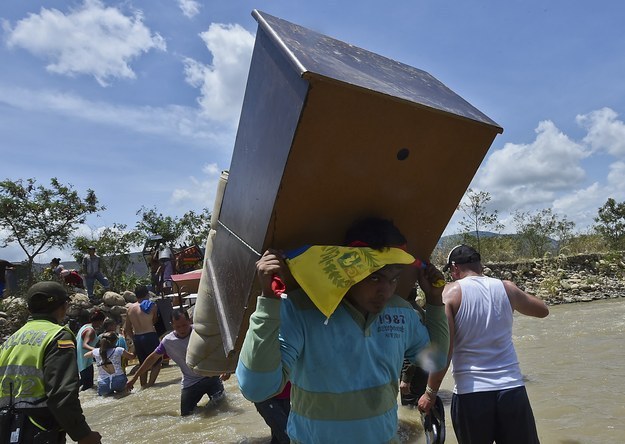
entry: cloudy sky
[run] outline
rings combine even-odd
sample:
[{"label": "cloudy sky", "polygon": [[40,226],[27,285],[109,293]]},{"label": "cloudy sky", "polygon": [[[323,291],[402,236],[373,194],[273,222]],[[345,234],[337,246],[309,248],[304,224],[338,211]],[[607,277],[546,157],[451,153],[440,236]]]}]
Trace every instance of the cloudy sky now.
[{"label": "cloudy sky", "polygon": [[[503,222],[513,229],[509,212],[549,208],[575,222],[578,230],[585,230],[608,197],[625,201],[625,33],[622,29],[625,3],[615,0],[594,2],[521,0],[501,1],[399,0],[389,3],[366,0],[324,0],[301,2],[291,0],[223,1],[169,0],[48,0],[43,2],[2,0],[0,11],[0,179],[35,178],[46,185],[53,176],[83,192],[91,187],[107,210],[89,219],[83,233],[120,222],[133,227],[142,206],[178,216],[191,209],[212,208],[217,177],[229,166],[257,26],[250,13],[255,8],[429,72],[504,128],[504,133],[497,137],[472,183],[472,189],[488,191]],[[0,256],[15,261],[26,258],[15,246],[0,250]],[[457,228],[457,215],[445,231],[452,234]]]}]

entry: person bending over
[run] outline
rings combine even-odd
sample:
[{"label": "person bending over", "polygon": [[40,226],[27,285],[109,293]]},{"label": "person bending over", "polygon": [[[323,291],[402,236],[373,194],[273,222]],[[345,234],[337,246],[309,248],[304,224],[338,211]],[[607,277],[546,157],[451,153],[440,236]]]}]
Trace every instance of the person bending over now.
[{"label": "person bending over", "polygon": [[225,373],[219,376],[206,377],[193,372],[186,363],[186,355],[190,337],[193,328],[187,312],[178,308],[172,311],[171,318],[173,331],[166,335],[152,353],[148,356],[127,385],[128,390],[132,390],[137,379],[144,375],[166,352],[179,367],[182,373],[181,387],[182,386],[180,407],[182,417],[191,414],[204,395],[209,395],[211,405],[215,405],[224,398],[225,393],[222,381],[227,380],[230,375]]}]

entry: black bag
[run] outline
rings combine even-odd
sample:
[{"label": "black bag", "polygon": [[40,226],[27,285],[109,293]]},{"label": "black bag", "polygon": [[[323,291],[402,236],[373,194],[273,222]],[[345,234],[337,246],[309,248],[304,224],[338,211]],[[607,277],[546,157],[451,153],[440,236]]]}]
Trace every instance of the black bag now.
[{"label": "black bag", "polygon": [[9,405],[4,407],[0,408],[0,444],[57,444],[65,442],[64,437],[64,433],[61,433],[58,427],[48,430],[42,430],[31,421],[27,413],[23,410],[15,408],[13,400],[13,384],[10,383],[9,394]]},{"label": "black bag", "polygon": [[0,413],[0,443],[5,444],[20,444],[25,442],[24,440],[25,426],[27,421],[27,415],[14,409],[12,406],[1,408]]}]

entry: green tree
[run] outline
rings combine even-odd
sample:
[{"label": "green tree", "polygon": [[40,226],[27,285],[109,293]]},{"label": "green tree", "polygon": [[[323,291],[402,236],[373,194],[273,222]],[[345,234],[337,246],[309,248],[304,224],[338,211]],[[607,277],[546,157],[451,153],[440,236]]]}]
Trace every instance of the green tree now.
[{"label": "green tree", "polygon": [[588,232],[584,233],[579,233],[574,236],[568,241],[565,249],[561,249],[561,252],[568,254],[578,254],[601,253],[605,253],[609,251],[609,247],[605,241],[604,237],[594,231],[594,229],[588,229]]},{"label": "green tree", "polygon": [[180,222],[184,231],[182,242],[188,245],[197,245],[203,247],[207,240],[210,229],[211,217],[210,211],[206,207],[199,213],[195,213],[192,209],[183,215]]},{"label": "green tree", "polygon": [[615,250],[620,250],[625,249],[625,202],[618,203],[612,198],[608,198],[605,204],[598,209],[598,216],[594,219],[597,224],[594,227],[595,231],[603,237],[611,248]]},{"label": "green tree", "polygon": [[30,178],[25,180],[21,179],[14,181],[7,179],[0,183],[0,228],[4,229],[6,234],[0,242],[0,246],[5,246],[11,243],[17,243],[27,256],[28,284],[33,283],[33,262],[36,257],[54,247],[65,247],[72,233],[78,225],[85,222],[87,215],[103,210],[103,206],[98,205],[98,200],[93,190],[88,189],[85,197],[79,196],[78,192],[73,189],[72,185],[63,185],[55,178],[51,179],[49,188],[37,184],[35,179]]},{"label": "green tree", "polygon": [[142,206],[136,213],[140,218],[135,227],[140,233],[146,236],[156,235],[160,235],[165,243],[170,244],[176,243],[183,235],[184,229],[178,217],[166,216],[158,212],[156,208],[149,209]]},{"label": "green tree", "polygon": [[145,236],[160,235],[166,244],[175,245],[185,244],[187,245],[196,244],[203,246],[206,241],[210,227],[210,213],[208,209],[203,209],[199,214],[191,210],[184,214],[181,218],[163,215],[156,210],[156,208],[148,209],[143,207],[136,213],[141,217],[136,225],[136,229]]},{"label": "green tree", "polygon": [[74,250],[73,256],[78,263],[82,263],[82,260],[89,246],[94,246],[101,259],[101,265],[103,273],[107,276],[110,282],[112,290],[119,292],[130,289],[124,287],[126,281],[128,281],[127,272],[128,267],[131,263],[130,252],[141,244],[143,237],[139,231],[135,230],[127,230],[126,224],[113,224],[113,227],[107,227],[97,232],[92,232],[91,237],[83,236],[73,237],[72,246]]},{"label": "green tree", "polygon": [[522,254],[531,257],[542,257],[546,252],[554,250],[553,241],[556,240],[560,244],[571,238],[571,234],[575,224],[567,219],[556,214],[550,209],[544,209],[534,213],[517,211],[513,214],[514,222],[517,228],[517,236]]},{"label": "green tree", "polygon": [[487,208],[491,198],[490,193],[483,191],[475,191],[469,188],[465,194],[466,200],[459,205],[464,214],[460,222],[460,226],[464,229],[463,240],[468,243],[472,243],[472,237],[475,237],[477,250],[481,252],[480,232],[484,231],[489,228],[499,233],[503,230],[504,226],[499,222],[497,210],[490,212]]}]

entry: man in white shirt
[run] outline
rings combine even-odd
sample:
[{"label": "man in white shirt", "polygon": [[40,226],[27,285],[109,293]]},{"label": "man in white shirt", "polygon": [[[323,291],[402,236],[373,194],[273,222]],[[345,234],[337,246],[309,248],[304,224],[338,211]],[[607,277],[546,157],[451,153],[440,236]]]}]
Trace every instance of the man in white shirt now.
[{"label": "man in white shirt", "polygon": [[[547,305],[540,299],[520,289],[512,282],[484,276],[480,253],[468,245],[458,245],[451,250],[444,271],[449,270],[454,282],[446,285],[443,295],[450,334],[450,345],[449,360],[453,362],[453,374],[455,382],[451,413],[454,430],[459,443],[531,444],[539,442],[535,422],[512,340],[513,311],[529,316],[543,318],[550,314]],[[430,375],[425,393],[419,401],[419,409],[427,412],[431,408],[447,369]]]}]

